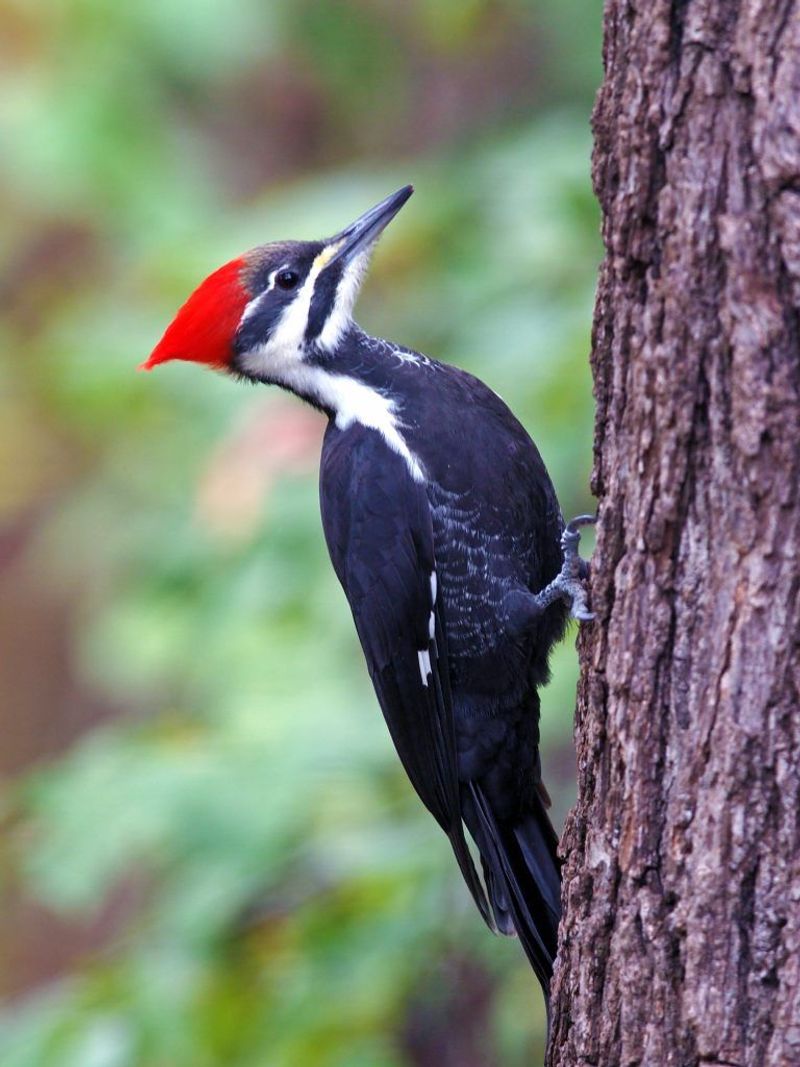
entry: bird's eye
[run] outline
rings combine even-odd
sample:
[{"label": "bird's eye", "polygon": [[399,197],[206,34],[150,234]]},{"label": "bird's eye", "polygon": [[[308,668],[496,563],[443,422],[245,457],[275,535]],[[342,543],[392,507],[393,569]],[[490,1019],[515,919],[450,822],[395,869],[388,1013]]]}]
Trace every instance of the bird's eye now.
[{"label": "bird's eye", "polygon": [[282,289],[287,290],[294,288],[297,284],[299,280],[299,275],[294,270],[280,270],[275,279],[277,286]]}]

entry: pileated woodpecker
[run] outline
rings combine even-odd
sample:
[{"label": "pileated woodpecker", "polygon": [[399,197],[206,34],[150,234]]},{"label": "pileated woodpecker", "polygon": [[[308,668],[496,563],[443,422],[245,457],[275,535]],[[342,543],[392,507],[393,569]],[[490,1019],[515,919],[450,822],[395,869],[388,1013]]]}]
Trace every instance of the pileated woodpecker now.
[{"label": "pileated woodpecker", "polygon": [[[320,490],[323,526],[332,562],[350,605],[373,685],[398,753],[415,790],[449,838],[466,883],[489,928],[518,935],[547,996],[560,916],[560,878],[556,835],[548,817],[538,749],[539,687],[547,680],[549,649],[563,634],[569,613],[586,620],[585,566],[576,552],[583,516],[564,527],[553,486],[534,443],[503,401],[488,387],[468,373],[362,331],[351,318],[354,302],[376,239],[414,191],[406,185],[327,241],[273,243],[259,247],[213,272],[188,298],[143,367],[175,359],[204,363],[242,378],[282,386],[325,413],[329,420],[321,455]],[[481,855],[484,881],[479,878],[465,837],[465,824]]]}]

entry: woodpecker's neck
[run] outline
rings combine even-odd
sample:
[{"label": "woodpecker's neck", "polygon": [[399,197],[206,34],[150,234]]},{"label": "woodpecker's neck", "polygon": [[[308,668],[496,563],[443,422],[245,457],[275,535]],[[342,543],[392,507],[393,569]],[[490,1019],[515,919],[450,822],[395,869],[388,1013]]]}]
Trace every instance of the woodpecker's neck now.
[{"label": "woodpecker's neck", "polygon": [[424,480],[422,467],[407,445],[402,417],[403,395],[395,371],[407,363],[422,363],[424,358],[405,351],[382,339],[369,337],[352,320],[339,334],[334,348],[312,343],[294,358],[272,365],[268,376],[262,379],[286,389],[327,414],[341,431],[357,423],[379,432],[390,447],[404,458],[415,480]]},{"label": "woodpecker's neck", "polygon": [[272,359],[266,372],[260,376],[262,380],[286,389],[325,413],[332,419],[338,419],[343,408],[347,407],[347,381],[362,384],[358,375],[352,373],[350,353],[362,331],[351,322],[336,337],[335,344],[324,344],[319,340],[301,342],[282,359]]}]

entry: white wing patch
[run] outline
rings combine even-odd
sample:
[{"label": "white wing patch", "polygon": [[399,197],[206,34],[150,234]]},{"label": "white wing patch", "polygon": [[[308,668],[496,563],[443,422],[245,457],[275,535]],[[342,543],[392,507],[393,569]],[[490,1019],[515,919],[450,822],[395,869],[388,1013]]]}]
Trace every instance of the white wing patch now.
[{"label": "white wing patch", "polygon": [[[432,571],[430,577],[431,598],[433,607],[429,615],[428,631],[430,640],[434,642],[435,636],[435,607],[437,592],[437,579],[436,572]],[[432,667],[429,649],[425,649],[418,651],[418,659],[421,679],[424,687],[428,687],[428,678],[432,673]]]},{"label": "white wing patch", "polygon": [[428,688],[428,678],[432,673],[432,666],[429,651],[426,649],[418,651],[418,658],[421,680],[424,687]]}]

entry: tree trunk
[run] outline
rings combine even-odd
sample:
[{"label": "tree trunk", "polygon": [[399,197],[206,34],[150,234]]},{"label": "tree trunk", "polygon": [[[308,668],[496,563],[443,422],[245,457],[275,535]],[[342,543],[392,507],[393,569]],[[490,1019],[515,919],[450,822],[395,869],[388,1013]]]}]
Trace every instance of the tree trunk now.
[{"label": "tree trunk", "polygon": [[594,185],[602,206],[606,254],[599,281],[592,358],[597,405],[594,487],[600,506],[598,542],[592,565],[592,605],[598,619],[581,636],[582,671],[576,727],[580,795],[565,832],[565,914],[553,992],[551,1067],[635,1065],[800,1065],[800,305],[800,2],[790,0],[606,0],[605,79],[595,109]]}]

